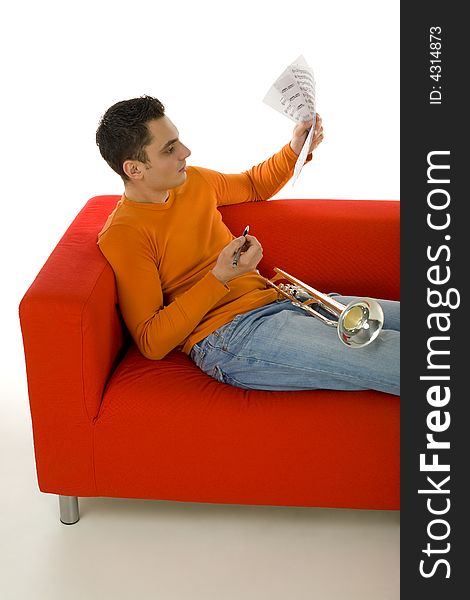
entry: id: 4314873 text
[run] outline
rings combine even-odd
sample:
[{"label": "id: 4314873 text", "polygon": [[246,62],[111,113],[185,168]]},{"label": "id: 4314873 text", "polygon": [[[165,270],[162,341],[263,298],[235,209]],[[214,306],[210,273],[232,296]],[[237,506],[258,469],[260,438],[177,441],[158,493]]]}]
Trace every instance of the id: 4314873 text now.
[{"label": "id: 4314873 text", "polygon": [[442,103],[442,84],[441,80],[442,74],[442,61],[441,57],[442,51],[442,30],[440,26],[430,27],[429,34],[429,74],[430,78],[433,82],[432,89],[429,95],[429,104],[438,105]]}]

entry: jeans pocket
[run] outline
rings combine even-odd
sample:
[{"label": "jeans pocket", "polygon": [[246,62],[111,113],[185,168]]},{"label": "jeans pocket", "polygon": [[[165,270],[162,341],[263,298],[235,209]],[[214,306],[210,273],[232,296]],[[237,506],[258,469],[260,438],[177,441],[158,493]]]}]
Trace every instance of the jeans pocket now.
[{"label": "jeans pocket", "polygon": [[218,330],[219,334],[216,347],[221,348],[224,350],[227,350],[228,345],[235,332],[238,325],[241,320],[245,315],[245,312],[237,315],[228,323],[222,327]]},{"label": "jeans pocket", "polygon": [[206,351],[197,344],[194,344],[191,350],[190,355],[191,360],[201,369],[203,369],[204,360],[206,355]]}]

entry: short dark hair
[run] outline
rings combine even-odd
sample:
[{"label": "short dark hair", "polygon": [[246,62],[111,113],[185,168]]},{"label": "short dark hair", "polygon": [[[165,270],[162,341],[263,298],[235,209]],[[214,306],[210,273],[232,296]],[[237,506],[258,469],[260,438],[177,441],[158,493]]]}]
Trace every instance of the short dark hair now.
[{"label": "short dark hair", "polygon": [[152,139],[147,123],[152,120],[164,117],[164,106],[158,99],[145,95],[137,98],[118,102],[109,108],[101,118],[96,133],[96,142],[102,156],[113,170],[121,176],[124,181],[129,180],[128,176],[124,173],[122,165],[127,160],[136,160],[146,163],[148,158],[145,148],[151,143]]}]

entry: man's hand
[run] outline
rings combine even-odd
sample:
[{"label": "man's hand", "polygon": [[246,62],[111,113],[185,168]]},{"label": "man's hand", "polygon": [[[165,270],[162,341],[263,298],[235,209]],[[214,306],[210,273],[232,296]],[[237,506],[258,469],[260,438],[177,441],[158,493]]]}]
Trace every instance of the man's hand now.
[{"label": "man's hand", "polygon": [[[313,120],[312,120],[299,123],[295,126],[290,144],[291,148],[298,156],[308,135],[308,130],[313,126]],[[310,148],[308,153],[312,152],[321,142],[323,139],[323,131],[322,120],[319,114],[317,112],[316,117],[315,131],[312,139]]]},{"label": "man's hand", "polygon": [[[263,253],[261,245],[255,237],[250,235],[237,237],[226,246],[222,250],[218,257],[215,267],[212,270],[213,275],[224,284],[234,278],[251,271],[256,271],[257,264],[262,260]],[[236,251],[244,246],[236,267],[232,265],[233,257]]]}]

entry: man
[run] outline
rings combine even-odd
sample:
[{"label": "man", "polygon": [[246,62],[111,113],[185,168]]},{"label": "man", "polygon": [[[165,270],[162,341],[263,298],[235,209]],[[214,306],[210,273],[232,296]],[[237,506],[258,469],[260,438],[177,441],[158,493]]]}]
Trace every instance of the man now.
[{"label": "man", "polygon": [[[188,354],[201,369],[220,380],[240,387],[260,389],[378,389],[398,395],[399,303],[384,301],[388,329],[381,332],[380,349],[355,351],[341,346],[334,332],[286,301],[278,301],[277,292],[268,286],[256,268],[262,257],[262,246],[253,235],[235,238],[222,221],[217,206],[234,203],[267,200],[280,190],[292,176],[294,165],[313,122],[297,123],[290,142],[268,160],[240,174],[224,174],[204,168],[186,166],[186,159],[192,154],[179,138],[179,132],[167,116],[160,101],[148,96],[116,103],[107,110],[98,127],[96,138],[102,156],[123,179],[125,192],[98,237],[98,245],[115,272],[120,307],[125,323],[144,357],[159,360],[176,347]],[[322,119],[318,116],[307,162],[312,159],[311,153],[323,140]],[[304,345],[291,342],[299,334],[304,340]],[[238,263],[233,262],[234,254],[242,249]],[[298,361],[303,347],[309,350]]]}]

